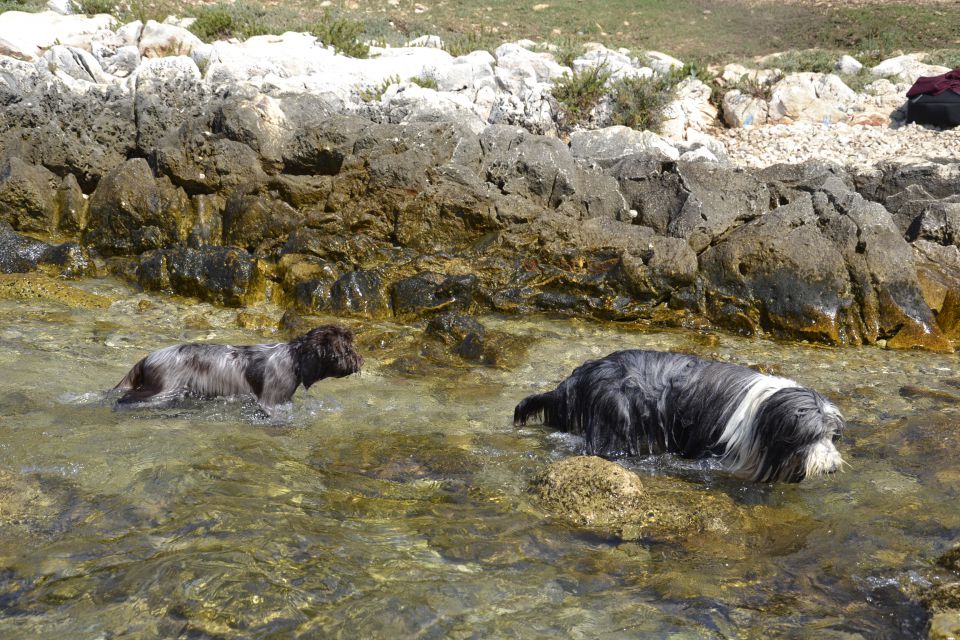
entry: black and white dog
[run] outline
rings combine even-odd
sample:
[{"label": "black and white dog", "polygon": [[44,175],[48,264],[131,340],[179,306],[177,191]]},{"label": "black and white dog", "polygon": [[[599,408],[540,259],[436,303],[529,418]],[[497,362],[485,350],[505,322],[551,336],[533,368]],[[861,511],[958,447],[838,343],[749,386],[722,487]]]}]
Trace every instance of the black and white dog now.
[{"label": "black and white dog", "polygon": [[360,371],[363,361],[354,348],[352,333],[347,329],[334,325],[323,325],[286,343],[245,346],[214,344],[181,344],[155,351],[136,363],[114,390],[124,392],[117,402],[119,406],[139,403],[173,401],[187,397],[205,398],[253,395],[267,414],[275,407],[289,402],[300,383],[306,388],[324,378],[340,378]]},{"label": "black and white dog", "polygon": [[692,458],[718,456],[729,471],[754,481],[779,481],[798,482],[806,477],[838,471],[844,462],[834,445],[846,423],[837,408],[823,396],[788,379],[766,375],[742,366],[705,360],[690,355],[626,349],[582,364],[552,392],[528,396],[515,407],[514,424],[520,426],[541,415],[545,425],[584,437],[588,454],[605,456],[655,454],[670,452]]}]

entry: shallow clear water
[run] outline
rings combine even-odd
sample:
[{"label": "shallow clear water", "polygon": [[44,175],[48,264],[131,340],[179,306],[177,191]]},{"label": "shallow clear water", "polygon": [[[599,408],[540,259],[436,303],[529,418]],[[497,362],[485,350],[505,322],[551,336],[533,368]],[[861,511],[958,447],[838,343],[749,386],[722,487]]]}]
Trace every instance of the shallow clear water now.
[{"label": "shallow clear water", "polygon": [[[114,411],[100,390],[110,388],[145,352],[180,341],[270,342],[258,333],[235,328],[235,311],[149,298],[104,279],[82,285],[121,298],[108,310],[76,311],[51,303],[0,302],[0,637],[8,638],[565,637],[577,638],[698,637],[899,638],[921,635],[927,618],[910,596],[937,575],[931,560],[959,535],[960,381],[953,356],[874,349],[829,349],[691,332],[644,330],[548,319],[485,319],[486,326],[525,337],[530,347],[512,369],[430,365],[408,374],[398,359],[416,360],[409,327],[356,323],[367,364],[362,376],[318,383],[308,394],[299,390],[289,417],[266,424],[239,401],[163,410]],[[527,494],[528,480],[543,464],[576,451],[576,442],[531,427],[516,431],[510,424],[513,405],[525,394],[551,387],[583,360],[626,347],[676,349],[768,368],[819,389],[837,402],[851,423],[841,449],[852,467],[845,473],[796,485],[757,486],[732,479],[706,465],[661,456],[633,464],[643,477],[670,475],[694,481],[695,489],[733,498],[742,518],[729,535],[625,543],[608,533],[568,527],[540,510]]]}]

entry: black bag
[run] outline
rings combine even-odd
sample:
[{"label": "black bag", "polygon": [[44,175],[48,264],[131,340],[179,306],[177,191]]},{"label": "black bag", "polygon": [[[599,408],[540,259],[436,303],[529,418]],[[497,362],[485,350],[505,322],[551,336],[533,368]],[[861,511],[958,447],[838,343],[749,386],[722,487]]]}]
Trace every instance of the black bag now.
[{"label": "black bag", "polygon": [[907,107],[907,122],[921,124],[932,125],[943,128],[948,128],[960,125],[960,93],[949,89],[936,95],[928,94],[921,94],[909,99]]}]

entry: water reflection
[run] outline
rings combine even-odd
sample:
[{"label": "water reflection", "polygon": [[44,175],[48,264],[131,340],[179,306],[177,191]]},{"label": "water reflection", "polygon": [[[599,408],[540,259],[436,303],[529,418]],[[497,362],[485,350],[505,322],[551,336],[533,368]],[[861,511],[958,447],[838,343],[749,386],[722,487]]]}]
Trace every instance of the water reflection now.
[{"label": "water reflection", "polygon": [[[396,367],[390,363],[416,360],[408,328],[352,323],[368,352],[363,376],[322,382],[306,394],[301,390],[284,419],[264,424],[248,403],[222,400],[169,409],[114,411],[105,393],[143,353],[187,339],[248,343],[274,340],[235,327],[235,311],[149,298],[107,280],[84,285],[121,300],[108,310],[66,311],[50,303],[0,302],[0,612],[0,635],[6,638],[197,637],[662,637],[916,637],[927,619],[910,596],[930,578],[930,558],[960,534],[960,513],[954,508],[960,480],[953,457],[960,444],[953,356],[785,345],[722,335],[607,327],[573,321],[485,319],[488,328],[520,337],[530,346],[514,367]],[[841,448],[853,467],[846,473],[793,486],[749,485],[726,476],[709,463],[663,456],[630,462],[638,474],[688,479],[701,490],[730,500],[739,515],[727,532],[682,539],[624,542],[608,532],[569,528],[541,511],[527,496],[527,482],[546,462],[578,451],[578,439],[509,425],[515,400],[554,385],[581,361],[627,347],[674,349],[766,368],[819,389],[838,403],[851,423]]]}]

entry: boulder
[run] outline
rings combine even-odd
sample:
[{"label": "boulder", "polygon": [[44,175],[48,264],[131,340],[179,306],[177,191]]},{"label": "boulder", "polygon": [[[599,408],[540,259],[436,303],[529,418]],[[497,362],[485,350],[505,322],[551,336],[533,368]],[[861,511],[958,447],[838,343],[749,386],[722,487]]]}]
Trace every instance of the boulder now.
[{"label": "boulder", "polygon": [[640,479],[638,475],[614,462],[591,456],[573,456],[548,465],[533,478],[531,490],[543,507],[556,516],[576,526],[584,526],[609,532],[628,540],[647,537],[662,538],[688,537],[706,532],[717,534],[736,529],[743,519],[735,504],[723,494],[711,494],[666,477]]},{"label": "boulder", "polygon": [[680,153],[672,144],[652,131],[640,131],[624,126],[618,125],[601,129],[576,131],[570,135],[570,151],[573,157],[600,163],[602,165],[610,165],[627,156],[640,153],[646,153],[664,161],[676,161],[679,157]]},{"label": "boulder", "polygon": [[174,130],[191,120],[202,118],[209,107],[207,90],[201,82],[200,72],[193,60],[185,56],[143,59],[136,74],[135,97],[134,105],[137,129],[136,145],[142,154],[151,156],[169,131]]},{"label": "boulder", "polygon": [[48,271],[52,271],[63,277],[76,277],[96,275],[96,268],[87,250],[75,242],[67,242],[56,246],[27,236],[17,234],[9,224],[0,221],[0,273],[27,273],[46,266]]},{"label": "boulder", "polygon": [[440,311],[471,311],[475,304],[478,284],[477,277],[472,275],[456,276],[445,275],[429,272],[424,272],[408,278],[401,279],[394,283],[391,289],[391,297],[394,314],[398,316],[419,316]]},{"label": "boulder", "polygon": [[835,69],[841,74],[848,75],[857,75],[863,68],[863,64],[856,59],[849,55],[843,54],[835,65]]},{"label": "boulder", "polygon": [[773,86],[768,109],[768,119],[775,120],[803,121],[828,124],[846,121],[847,116],[844,104],[855,99],[857,95],[840,80],[838,76],[831,74],[807,73],[795,73],[787,76]]},{"label": "boulder", "polygon": [[60,180],[53,173],[42,167],[25,163],[19,157],[4,159],[0,165],[0,220],[8,222],[15,228],[22,231],[51,233],[56,230],[58,209],[56,195]]},{"label": "boulder", "polygon": [[907,54],[884,60],[870,69],[871,73],[877,76],[894,77],[905,82],[912,83],[922,76],[932,76],[944,74],[951,69],[937,65],[930,65],[923,63],[917,54]]},{"label": "boulder", "polygon": [[66,15],[53,11],[30,13],[15,11],[6,11],[0,15],[0,54],[21,60],[31,61],[39,59],[44,51],[57,44],[72,46],[89,49],[90,43],[95,34],[111,28],[115,22],[114,17],[104,14],[90,17],[83,15]]},{"label": "boulder", "polygon": [[724,93],[722,105],[723,119],[725,124],[730,127],[739,127],[758,126],[766,123],[768,114],[768,103],[764,100],[736,89]]},{"label": "boulder", "polygon": [[264,278],[257,262],[251,255],[241,249],[230,247],[203,247],[198,249],[182,246],[175,246],[161,251],[149,252],[141,258],[137,273],[139,283],[146,289],[157,290],[169,290],[176,294],[198,298],[212,303],[235,307],[244,306],[262,300],[264,296]]},{"label": "boulder", "polygon": [[188,30],[180,26],[148,20],[142,29],[138,44],[140,55],[147,58],[155,58],[169,56],[189,56],[193,49],[204,44],[198,37]]},{"label": "boulder", "polygon": [[855,305],[843,257],[833,243],[821,234],[810,196],[805,196],[734,230],[724,239],[700,255],[700,267],[703,274],[708,316],[717,324],[752,335],[762,330],[783,337],[841,344],[851,341],[848,331]]},{"label": "boulder", "polygon": [[184,192],[172,184],[167,177],[155,179],[146,159],[135,158],[120,165],[103,179],[89,200],[89,218],[83,241],[107,256],[138,254],[151,249],[158,249],[186,240],[193,221],[189,200]]},{"label": "boulder", "polygon": [[824,184],[821,192],[814,194],[813,203],[825,235],[838,247],[850,274],[851,290],[858,302],[862,327],[850,329],[864,343],[886,338],[888,347],[897,348],[923,347],[934,350],[951,351],[951,347],[934,320],[930,309],[923,299],[917,278],[912,248],[899,232],[890,214],[882,205],[866,201],[838,178],[830,178]]},{"label": "boulder", "polygon": [[379,274],[372,271],[353,271],[344,274],[334,282],[331,288],[330,305],[332,310],[339,313],[369,317],[383,317],[389,313],[389,303]]}]

